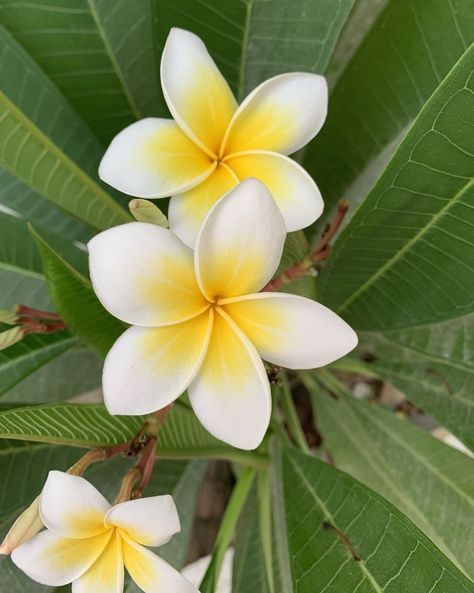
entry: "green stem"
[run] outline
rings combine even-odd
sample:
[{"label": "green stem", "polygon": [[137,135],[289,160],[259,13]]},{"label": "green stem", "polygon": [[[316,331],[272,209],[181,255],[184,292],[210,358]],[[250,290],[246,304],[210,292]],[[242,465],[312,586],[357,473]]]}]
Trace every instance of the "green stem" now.
[{"label": "green stem", "polygon": [[201,593],[210,593],[215,590],[225,554],[232,540],[238,520],[254,479],[256,473],[255,469],[247,467],[242,471],[234,488],[224,514],[215,543],[211,562],[201,583],[200,589]]},{"label": "green stem", "polygon": [[310,453],[310,451],[295,408],[292,395],[286,374],[282,370],[282,372],[281,404],[292,435],[296,443],[303,452]]},{"label": "green stem", "polygon": [[328,368],[334,370],[342,371],[356,374],[376,379],[380,378],[379,374],[375,372],[371,365],[365,362],[355,358],[350,357],[346,357],[339,360],[331,364]]}]

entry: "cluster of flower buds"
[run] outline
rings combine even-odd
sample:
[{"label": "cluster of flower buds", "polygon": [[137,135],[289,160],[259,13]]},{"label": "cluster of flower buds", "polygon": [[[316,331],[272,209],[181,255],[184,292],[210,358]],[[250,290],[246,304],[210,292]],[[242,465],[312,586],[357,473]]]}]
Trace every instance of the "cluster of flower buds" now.
[{"label": "cluster of flower buds", "polygon": [[13,327],[0,332],[0,350],[7,348],[22,340],[27,335],[33,333],[41,333],[39,334],[51,333],[65,329],[65,325],[59,316],[55,313],[31,308],[24,305],[16,305],[8,310],[0,310],[0,324],[8,325]]}]

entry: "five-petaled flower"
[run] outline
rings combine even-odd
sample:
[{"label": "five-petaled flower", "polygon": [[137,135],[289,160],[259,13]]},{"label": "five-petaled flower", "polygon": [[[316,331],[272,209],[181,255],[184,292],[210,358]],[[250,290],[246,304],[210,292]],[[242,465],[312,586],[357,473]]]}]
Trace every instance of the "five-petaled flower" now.
[{"label": "five-petaled flower", "polygon": [[177,571],[144,546],[161,546],[180,530],[180,523],[173,499],[169,495],[152,497],[124,502],[111,506],[105,498],[84,478],[53,470],[49,475],[41,495],[40,514],[47,529],[12,551],[12,561],[31,578],[39,583],[56,587],[72,583],[72,593],[122,593],[124,584],[124,566],[136,585],[146,593],[198,593],[196,588]]},{"label": "five-petaled flower", "polygon": [[305,170],[287,156],[307,144],[323,126],[327,111],[327,86],[324,77],[309,73],[289,73],[276,76],[262,83],[238,106],[228,85],[199,38],[192,33],[172,28],[163,52],[161,66],[161,81],[164,97],[174,119],[146,118],[131,125],[117,135],[106,152],[99,169],[99,176],[110,185],[130,195],[147,198],[172,197],[169,210],[170,228],[186,243],[192,247],[205,215],[213,204],[240,181],[250,177],[259,178],[269,189],[281,210],[288,232],[307,227],[321,215],[323,204],[318,188]]},{"label": "five-petaled flower", "polygon": [[109,312],[133,326],[120,337],[108,353],[103,371],[103,387],[106,406],[111,414],[145,414],[167,406],[187,389],[192,407],[202,424],[215,436],[239,448],[250,449],[257,447],[263,439],[270,420],[271,406],[270,386],[261,357],[272,363],[294,369],[312,368],[325,365],[348,353],[357,344],[357,336],[347,324],[329,309],[309,299],[292,295],[266,292],[258,293],[273,276],[279,264],[286,235],[283,218],[272,196],[260,181],[249,179],[241,183],[218,201],[209,212],[199,232],[194,253],[170,230],[150,224],[135,222],[109,229],[94,237],[89,243],[91,277],[96,294]]}]

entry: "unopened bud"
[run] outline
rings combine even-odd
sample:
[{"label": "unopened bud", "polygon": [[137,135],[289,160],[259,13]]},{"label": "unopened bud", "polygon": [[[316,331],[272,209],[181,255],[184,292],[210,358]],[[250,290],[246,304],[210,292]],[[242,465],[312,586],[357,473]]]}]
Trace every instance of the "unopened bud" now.
[{"label": "unopened bud", "polygon": [[40,496],[38,496],[32,504],[18,517],[0,546],[0,554],[6,555],[10,555],[12,551],[30,539],[40,531],[44,526],[40,516],[39,510]]},{"label": "unopened bud", "polygon": [[0,323],[8,324],[9,325],[14,325],[18,320],[18,306],[16,306],[9,310],[1,309],[0,310]]},{"label": "unopened bud", "polygon": [[156,205],[149,201],[144,199],[137,198],[129,201],[129,209],[133,217],[139,222],[145,222],[157,225],[168,229],[168,221],[166,217]]},{"label": "unopened bud", "polygon": [[25,334],[23,328],[19,326],[15,326],[5,331],[0,333],[0,351],[5,349],[9,347],[22,340]]}]

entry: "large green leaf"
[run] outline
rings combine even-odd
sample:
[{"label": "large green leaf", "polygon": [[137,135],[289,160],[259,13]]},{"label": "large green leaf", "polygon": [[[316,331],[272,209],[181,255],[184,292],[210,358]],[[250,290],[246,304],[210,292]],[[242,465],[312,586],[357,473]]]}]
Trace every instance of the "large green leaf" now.
[{"label": "large green leaf", "polygon": [[[145,416],[110,416],[103,404],[86,404],[58,403],[54,404],[24,407],[0,412],[0,439],[4,438],[72,445],[82,447],[105,447],[128,441],[136,435],[145,421]],[[197,420],[192,410],[185,404],[177,402],[161,430],[157,443],[157,456],[162,459],[219,458],[237,461],[245,461],[251,464],[265,466],[267,459],[259,453],[239,451],[220,441],[208,433]]]},{"label": "large green leaf", "polygon": [[448,446],[406,421],[401,420],[379,406],[357,400],[345,392],[343,387],[337,391],[337,401],[322,390],[310,386],[319,428],[322,432],[325,446],[330,452],[335,464],[383,496],[408,516],[455,563],[470,576],[474,577],[474,526],[471,519],[474,512],[474,460]]},{"label": "large green leaf", "polygon": [[[1,21],[33,57],[81,115],[96,131],[99,137],[106,141],[121,129],[136,119],[138,112],[131,95],[124,84],[123,74],[113,53],[111,43],[103,26],[96,3],[92,0],[55,0],[54,5],[41,2],[25,3],[7,0],[1,0]],[[131,34],[139,21],[130,21],[130,12],[122,9],[121,21],[128,21]],[[143,35],[143,27],[137,33]],[[128,34],[123,35],[124,43]],[[132,52],[129,59],[134,57]]]},{"label": "large green leaf", "polygon": [[33,234],[41,253],[45,273],[51,297],[57,311],[65,322],[68,328],[83,339],[91,348],[101,356],[105,355],[113,343],[124,330],[125,326],[108,313],[97,298],[88,279],[83,276],[67,262],[37,233],[32,229]]},{"label": "large green leaf", "polygon": [[0,167],[0,211],[33,223],[43,228],[74,241],[84,242],[92,235],[91,229],[76,219],[67,215],[59,208],[26,185],[16,177]]},{"label": "large green leaf", "polygon": [[[29,57],[5,30],[0,29],[0,39],[2,50],[0,57],[0,71],[2,82],[0,97],[0,166],[30,190],[30,199],[40,195],[95,228],[101,229],[128,220],[128,215],[102,188],[95,180],[97,166],[102,150],[101,146],[60,94]],[[24,191],[16,186],[16,191]]]},{"label": "large green leaf", "polygon": [[340,31],[350,11],[354,0],[342,0],[336,3],[331,0],[314,0],[310,2],[303,0],[277,0],[269,2],[223,0],[217,4],[184,0],[178,3],[167,0],[155,0],[158,17],[158,45],[162,47],[170,27],[177,26],[191,30],[202,38],[238,98],[242,99],[249,91],[269,77],[285,72],[295,70],[317,72],[324,72]]},{"label": "large green leaf", "polygon": [[138,416],[110,416],[102,404],[59,404],[32,406],[12,409],[0,413],[0,438],[24,440],[57,444],[64,444],[82,447],[104,447],[128,441],[137,434],[144,421],[144,417]]},{"label": "large green leaf", "polygon": [[282,456],[283,483],[294,593],[311,593],[315,591],[329,593],[383,593],[395,593],[406,591],[413,593],[472,593],[474,586],[404,515],[383,498],[349,476],[313,457],[292,449],[285,449]]},{"label": "large green leaf", "polygon": [[0,396],[8,391],[15,385],[47,363],[64,353],[78,343],[78,339],[70,335],[69,332],[57,332],[57,333],[46,335],[30,335],[15,345],[0,352]]},{"label": "large green leaf", "polygon": [[[329,214],[336,202],[343,197],[360,202],[371,188],[406,131],[429,97],[469,45],[474,41],[474,14],[471,0],[390,0],[339,79],[330,99],[329,116],[322,131],[306,150],[303,164],[316,180],[326,201],[326,210]],[[341,39],[345,50],[352,40]]]},{"label": "large green leaf", "polygon": [[23,377],[20,382],[8,390],[2,398],[2,401],[23,405],[55,402],[68,399],[85,394],[92,390],[98,389],[101,385],[103,361],[90,350],[80,346],[69,348],[62,354],[51,360],[30,374]]},{"label": "large green leaf", "polygon": [[270,593],[266,572],[266,568],[261,535],[259,509],[255,487],[249,495],[242,512],[236,532],[234,544],[235,550],[232,578],[232,593]]},{"label": "large green leaf", "polygon": [[39,308],[48,308],[50,301],[41,268],[41,258],[25,224],[21,221],[11,216],[0,213],[0,280],[2,287],[0,294],[0,308],[9,308],[16,304],[22,303]]},{"label": "large green leaf", "polygon": [[474,450],[474,346],[473,342],[474,328],[474,315],[470,314],[446,322],[427,324],[412,328],[377,333],[364,332],[360,335],[362,348],[376,359],[372,366],[378,374],[398,388],[413,402],[425,411],[435,417]]},{"label": "large green leaf", "polygon": [[55,0],[54,6],[40,2],[20,3],[15,0],[1,0],[1,21],[35,59],[101,139],[107,140],[136,118],[148,115],[165,115],[167,111],[159,87],[159,65],[162,49],[170,27],[177,26],[191,30],[202,37],[237,95],[241,96],[269,76],[290,70],[324,71],[339,33],[352,6],[353,0],[316,0],[310,3],[305,0],[265,2],[224,0],[216,4],[183,0],[177,3],[166,0],[136,0],[132,3],[120,0],[111,7],[107,0]]},{"label": "large green leaf", "polygon": [[474,47],[470,47],[425,106],[382,176],[339,239],[322,277],[321,298],[358,329],[374,330],[403,328],[455,318],[473,311],[474,301],[474,246],[471,233],[474,226],[473,191],[474,157],[474,139],[471,130],[474,119]]}]

